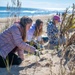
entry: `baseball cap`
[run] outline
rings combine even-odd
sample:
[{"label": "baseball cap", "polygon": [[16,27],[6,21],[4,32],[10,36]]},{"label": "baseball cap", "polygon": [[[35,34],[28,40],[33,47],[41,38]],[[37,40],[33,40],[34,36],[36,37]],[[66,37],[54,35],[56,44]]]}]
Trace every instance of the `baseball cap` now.
[{"label": "baseball cap", "polygon": [[58,22],[62,22],[60,21],[60,17],[57,15],[56,14],[53,18],[53,20],[58,20]]}]

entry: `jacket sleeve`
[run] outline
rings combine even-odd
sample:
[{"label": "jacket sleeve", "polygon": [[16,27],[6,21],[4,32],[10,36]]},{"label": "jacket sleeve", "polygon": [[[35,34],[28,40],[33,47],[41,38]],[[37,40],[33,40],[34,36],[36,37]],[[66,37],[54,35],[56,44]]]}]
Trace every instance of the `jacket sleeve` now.
[{"label": "jacket sleeve", "polygon": [[31,41],[33,39],[33,35],[35,30],[33,27],[31,28],[27,31],[27,41]]},{"label": "jacket sleeve", "polygon": [[19,57],[23,60],[24,60],[24,50],[22,50],[18,48],[17,49],[17,53]]},{"label": "jacket sleeve", "polygon": [[51,33],[51,27],[48,23],[47,30],[47,34],[49,39],[50,39],[52,34]]},{"label": "jacket sleeve", "polygon": [[58,31],[56,27],[52,25],[48,25],[47,28],[47,34],[49,38],[56,36],[58,33]]},{"label": "jacket sleeve", "polygon": [[13,37],[14,41],[14,43],[18,48],[22,50],[22,49],[28,51],[32,53],[34,53],[36,49],[33,47],[29,45],[22,40],[21,32],[19,31],[18,27],[14,25],[11,29],[11,33]]}]

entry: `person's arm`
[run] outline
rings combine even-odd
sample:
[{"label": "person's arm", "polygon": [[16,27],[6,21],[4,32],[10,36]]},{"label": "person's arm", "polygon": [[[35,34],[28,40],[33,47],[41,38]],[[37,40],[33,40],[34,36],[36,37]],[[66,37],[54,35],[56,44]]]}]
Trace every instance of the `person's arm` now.
[{"label": "person's arm", "polygon": [[51,30],[50,32],[51,29],[49,24],[47,27],[47,35],[49,39],[51,37],[50,33],[51,35]]},{"label": "person's arm", "polygon": [[33,36],[35,30],[33,26],[32,28],[30,28],[27,32],[27,41],[31,41],[34,37]]},{"label": "person's arm", "polygon": [[57,27],[54,26],[52,27],[53,31],[53,36],[54,34],[57,38],[58,34],[58,30]]},{"label": "person's arm", "polygon": [[11,33],[13,37],[14,41],[14,43],[19,49],[29,51],[30,53],[34,53],[36,49],[33,47],[25,43],[22,39],[21,33],[18,28],[19,27],[15,26],[11,28]]},{"label": "person's arm", "polygon": [[22,49],[17,48],[17,52],[19,57],[23,60],[24,60],[24,50],[20,50]]},{"label": "person's arm", "polygon": [[55,34],[54,30],[53,25],[48,25],[47,28],[47,34],[50,41],[51,37],[53,37]]},{"label": "person's arm", "polygon": [[57,43],[56,40],[58,40],[58,32],[57,28],[53,25],[48,25],[47,29],[47,33],[49,41],[49,42],[53,42],[51,43],[56,44]]}]

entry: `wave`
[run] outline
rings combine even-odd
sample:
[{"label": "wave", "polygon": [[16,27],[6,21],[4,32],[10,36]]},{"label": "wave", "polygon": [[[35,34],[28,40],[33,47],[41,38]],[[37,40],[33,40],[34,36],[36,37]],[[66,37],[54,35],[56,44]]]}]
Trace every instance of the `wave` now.
[{"label": "wave", "polygon": [[[25,15],[26,16],[31,16],[36,15],[34,16],[39,15],[46,15],[47,14],[48,15],[57,13],[58,11],[54,10],[56,11],[52,10],[54,11],[42,9],[29,8],[21,8],[20,10],[18,9],[13,10],[13,8],[10,9],[12,10],[6,10],[6,7],[0,7],[0,17],[2,17],[13,16],[15,14],[17,17],[19,14],[20,17]],[[59,12],[62,13],[60,10]]]}]

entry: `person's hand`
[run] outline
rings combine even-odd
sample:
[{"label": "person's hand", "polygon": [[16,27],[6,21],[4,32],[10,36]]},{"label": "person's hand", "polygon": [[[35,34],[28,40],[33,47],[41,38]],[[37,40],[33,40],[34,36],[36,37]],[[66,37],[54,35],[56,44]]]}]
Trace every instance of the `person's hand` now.
[{"label": "person's hand", "polygon": [[34,54],[36,49],[35,47],[31,46],[30,45],[30,50],[27,52]]},{"label": "person's hand", "polygon": [[35,55],[37,56],[40,57],[40,51],[39,50],[35,50],[34,56]]}]

